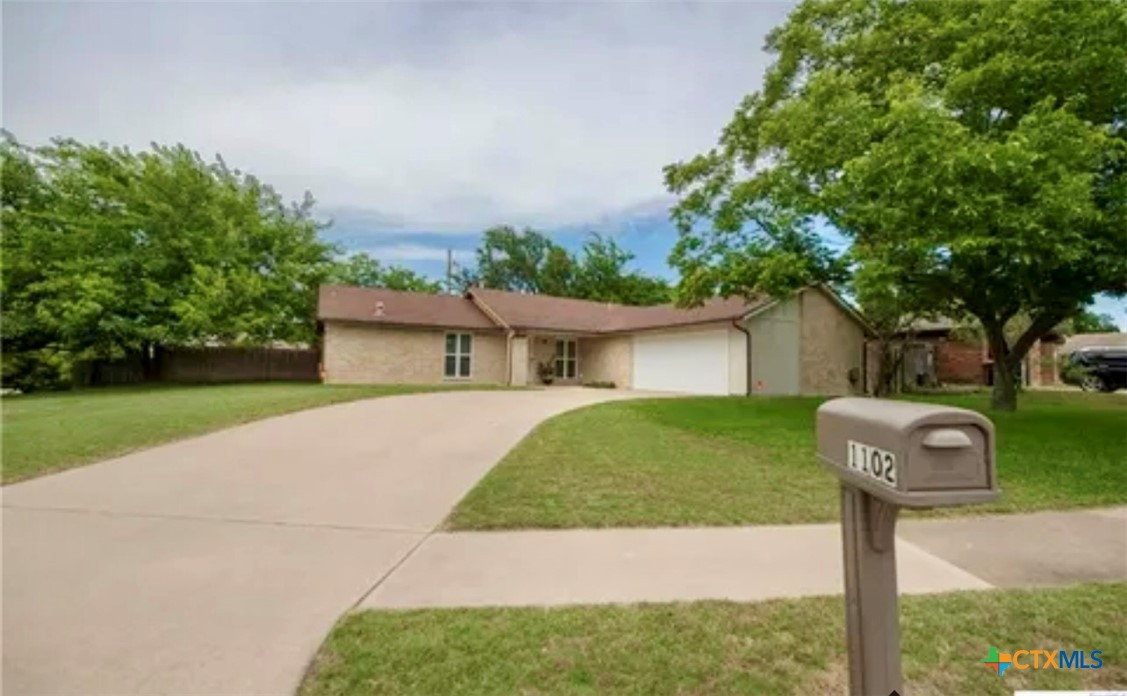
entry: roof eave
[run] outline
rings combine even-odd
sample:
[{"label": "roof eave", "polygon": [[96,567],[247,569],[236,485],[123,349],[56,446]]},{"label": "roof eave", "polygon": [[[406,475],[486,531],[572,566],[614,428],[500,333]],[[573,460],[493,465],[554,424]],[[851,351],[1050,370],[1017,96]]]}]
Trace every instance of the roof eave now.
[{"label": "roof eave", "polygon": [[484,326],[458,322],[446,322],[440,323],[378,320],[370,318],[342,317],[331,316],[327,317],[322,316],[317,319],[322,322],[335,322],[396,328],[406,328],[444,330],[464,330],[480,332],[502,332],[501,326]]}]

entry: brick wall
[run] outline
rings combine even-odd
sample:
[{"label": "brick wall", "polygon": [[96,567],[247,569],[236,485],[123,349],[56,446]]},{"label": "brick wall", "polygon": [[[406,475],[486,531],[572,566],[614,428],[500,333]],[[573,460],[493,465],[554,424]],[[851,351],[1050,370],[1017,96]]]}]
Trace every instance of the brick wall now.
[{"label": "brick wall", "polygon": [[[325,323],[323,361],[325,383],[439,383],[447,381],[444,377],[445,331],[436,329],[407,329],[375,326],[368,324],[329,321]],[[472,354],[471,378],[467,380],[448,380],[482,383],[503,383],[506,379],[506,338],[498,333],[477,333],[470,331],[474,334]]]},{"label": "brick wall", "polygon": [[628,388],[632,386],[632,336],[611,336],[595,338],[580,338],[578,344],[580,377],[583,382],[599,381],[606,382],[614,382],[617,388]]},{"label": "brick wall", "polygon": [[1060,384],[1059,373],[1059,344],[1047,341],[1041,343],[1040,352],[1041,384],[1045,386],[1056,385]]},{"label": "brick wall", "polygon": [[985,380],[984,359],[982,343],[945,340],[941,339],[935,342],[936,349],[935,354],[937,377],[941,384],[983,384]]}]

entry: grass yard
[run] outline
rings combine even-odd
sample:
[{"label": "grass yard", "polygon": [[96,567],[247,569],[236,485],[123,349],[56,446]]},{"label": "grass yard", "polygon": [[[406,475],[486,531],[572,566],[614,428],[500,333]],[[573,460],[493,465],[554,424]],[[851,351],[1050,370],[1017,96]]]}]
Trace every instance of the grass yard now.
[{"label": "grass yard", "polygon": [[[720,602],[583,607],[431,610],[353,613],[340,620],[315,658],[298,696],[333,696],[387,694],[841,694],[847,690],[842,598],[821,597],[747,604]],[[908,597],[901,602],[902,653],[906,692],[919,696],[954,694],[1011,695],[1015,689],[1113,689],[1127,684],[1127,584],[1032,590],[1011,590]],[[991,645],[1004,652],[1027,649],[1103,650],[1101,669],[1009,670],[1001,677],[980,663]]]},{"label": "grass yard", "polygon": [[439,390],[444,387],[404,385],[344,386],[292,383],[263,383],[255,384],[109,388],[3,397],[0,403],[2,430],[2,464],[0,480],[9,483],[58,471],[149,446],[271,416],[329,404],[388,395]]},{"label": "grass yard", "polygon": [[[761,524],[829,521],[838,518],[837,481],[816,462],[814,452],[814,411],[822,399],[706,397],[607,403],[564,414],[539,426],[470,492],[449,517],[447,526],[462,529]],[[997,430],[998,476],[1004,494],[996,503],[984,506],[952,508],[922,514],[964,514],[1103,506],[1127,502],[1127,400],[1120,395],[1038,392],[1023,394],[1017,413],[989,412],[989,394],[928,396],[926,400],[980,410],[993,419]]]}]

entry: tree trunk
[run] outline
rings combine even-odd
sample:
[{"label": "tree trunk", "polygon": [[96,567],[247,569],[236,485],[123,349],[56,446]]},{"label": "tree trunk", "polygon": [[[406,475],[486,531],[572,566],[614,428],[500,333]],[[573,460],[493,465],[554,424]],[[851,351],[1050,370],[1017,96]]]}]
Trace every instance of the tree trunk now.
[{"label": "tree trunk", "polygon": [[1015,411],[1017,407],[1017,396],[1016,381],[1010,352],[1005,339],[1003,327],[999,325],[985,326],[991,351],[993,355],[993,385],[991,403],[992,410]]},{"label": "tree trunk", "polygon": [[1015,411],[1017,407],[1017,389],[1015,376],[1011,365],[1008,360],[1002,361],[996,360],[994,364],[995,368],[991,405],[994,410],[1009,411]]},{"label": "tree trunk", "polygon": [[881,336],[878,340],[878,365],[877,378],[874,388],[874,397],[884,397],[896,393],[895,379],[898,366],[897,351],[889,338]]}]

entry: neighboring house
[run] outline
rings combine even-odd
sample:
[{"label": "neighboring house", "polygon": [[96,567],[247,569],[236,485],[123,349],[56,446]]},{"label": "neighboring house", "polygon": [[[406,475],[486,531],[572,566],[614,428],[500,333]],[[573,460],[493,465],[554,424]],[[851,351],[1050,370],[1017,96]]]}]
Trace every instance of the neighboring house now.
[{"label": "neighboring house", "polygon": [[1076,334],[1068,337],[1060,349],[1060,354],[1065,355],[1082,348],[1127,348],[1127,333],[1121,332],[1111,333],[1092,333]]},{"label": "neighboring house", "polygon": [[[909,331],[901,333],[904,356],[902,367],[904,385],[925,387],[957,384],[972,385],[993,385],[994,362],[986,340],[959,336],[956,322],[946,319],[917,321]],[[1063,337],[1054,332],[1033,343],[1022,364],[1021,382],[1028,387],[1060,385],[1059,370],[1059,353]]]},{"label": "neighboring house", "polygon": [[858,313],[827,287],[807,287],[787,300],[718,298],[690,310],[669,306],[639,307],[475,288],[461,296],[424,294],[328,285],[320,289],[318,316],[323,334],[323,380],[332,383],[434,383],[458,381],[523,385],[540,383],[538,367],[551,371],[554,384],[611,383],[621,388],[707,394],[841,394],[863,391],[866,326]]}]

